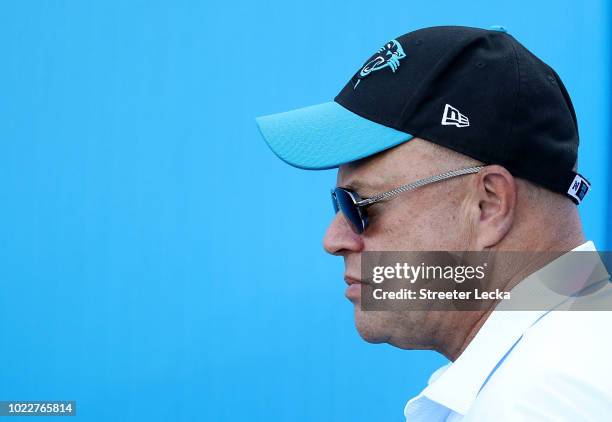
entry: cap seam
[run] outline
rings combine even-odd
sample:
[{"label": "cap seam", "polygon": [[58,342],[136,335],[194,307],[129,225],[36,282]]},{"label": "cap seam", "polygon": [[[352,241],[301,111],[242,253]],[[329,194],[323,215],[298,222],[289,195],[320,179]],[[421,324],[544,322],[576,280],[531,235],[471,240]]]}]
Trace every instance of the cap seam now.
[{"label": "cap seam", "polygon": [[378,121],[379,119],[361,111],[356,111],[341,102],[338,95],[333,101],[337,103],[344,108],[353,113],[376,124],[379,124],[386,127],[397,130],[403,133],[414,136],[413,134],[407,132],[402,128],[397,125],[391,125],[387,123],[382,123]]},{"label": "cap seam", "polygon": [[[516,96],[514,106],[512,113],[512,117],[509,130],[506,141],[504,144],[504,147],[510,142],[514,133],[515,125],[517,118],[517,113],[519,101],[521,96],[522,78],[520,61],[515,47],[514,43],[510,42],[506,40],[511,47],[514,56],[516,67],[517,81]],[[504,153],[507,153],[506,147]]]}]

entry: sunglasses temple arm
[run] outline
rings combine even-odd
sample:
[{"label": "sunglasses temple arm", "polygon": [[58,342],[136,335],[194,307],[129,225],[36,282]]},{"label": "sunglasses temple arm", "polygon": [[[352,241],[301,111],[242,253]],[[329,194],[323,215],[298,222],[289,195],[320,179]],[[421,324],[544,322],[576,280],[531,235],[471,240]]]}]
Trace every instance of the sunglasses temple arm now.
[{"label": "sunglasses temple arm", "polygon": [[484,166],[476,166],[474,167],[464,168],[451,171],[419,180],[399,187],[389,191],[361,200],[355,204],[359,207],[364,207],[383,200],[397,195],[404,192],[415,189],[422,186],[459,176],[476,173],[481,170]]}]

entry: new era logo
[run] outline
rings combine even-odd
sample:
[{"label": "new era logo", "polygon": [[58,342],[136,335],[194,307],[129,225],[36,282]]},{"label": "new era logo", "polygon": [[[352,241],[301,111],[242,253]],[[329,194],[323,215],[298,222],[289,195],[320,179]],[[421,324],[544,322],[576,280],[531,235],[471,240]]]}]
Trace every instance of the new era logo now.
[{"label": "new era logo", "polygon": [[588,181],[579,175],[576,175],[571,184],[567,192],[568,195],[575,199],[577,203],[580,203],[589,190],[590,189],[590,185]]},{"label": "new era logo", "polygon": [[453,125],[457,127],[469,127],[469,121],[468,117],[459,112],[459,110],[452,106],[447,103],[445,106],[441,123],[443,125]]}]

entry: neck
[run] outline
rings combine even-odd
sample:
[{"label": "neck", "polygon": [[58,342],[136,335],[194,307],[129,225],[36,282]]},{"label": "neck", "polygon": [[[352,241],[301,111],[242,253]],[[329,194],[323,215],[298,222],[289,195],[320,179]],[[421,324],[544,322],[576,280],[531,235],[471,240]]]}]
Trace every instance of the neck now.
[{"label": "neck", "polygon": [[[493,309],[486,311],[447,311],[445,318],[448,326],[438,332],[446,334],[433,348],[451,361],[455,361],[464,351],[483,325]],[[448,313],[453,313],[453,321],[449,323],[450,318],[448,318]]]},{"label": "neck", "polygon": [[[482,327],[497,304],[493,303],[489,309],[482,311],[451,311],[447,312],[439,318],[440,325],[439,336],[435,349],[452,361],[456,360],[463,352]],[[554,239],[535,238],[528,242],[522,242],[522,248],[506,245],[502,248],[495,248],[495,251],[510,251],[567,252],[586,242],[582,230],[578,229],[570,232],[566,231],[564,236],[560,236],[556,233],[551,234]],[[523,262],[519,265],[514,264],[504,265],[497,274],[492,274],[492,279],[500,280],[496,285],[504,291],[509,291],[523,280],[530,274],[538,270],[548,263],[534,260],[527,263]],[[454,314],[451,318],[448,313]]]}]

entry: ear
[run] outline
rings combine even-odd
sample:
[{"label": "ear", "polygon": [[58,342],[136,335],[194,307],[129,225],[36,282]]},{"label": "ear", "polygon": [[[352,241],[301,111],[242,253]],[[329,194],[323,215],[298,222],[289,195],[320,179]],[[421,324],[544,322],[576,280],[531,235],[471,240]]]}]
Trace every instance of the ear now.
[{"label": "ear", "polygon": [[473,246],[478,250],[483,250],[494,246],[502,241],[511,229],[515,213],[517,193],[517,185],[515,179],[504,167],[497,165],[490,165],[480,170],[473,179],[473,184],[471,192],[471,211],[473,227]]}]

